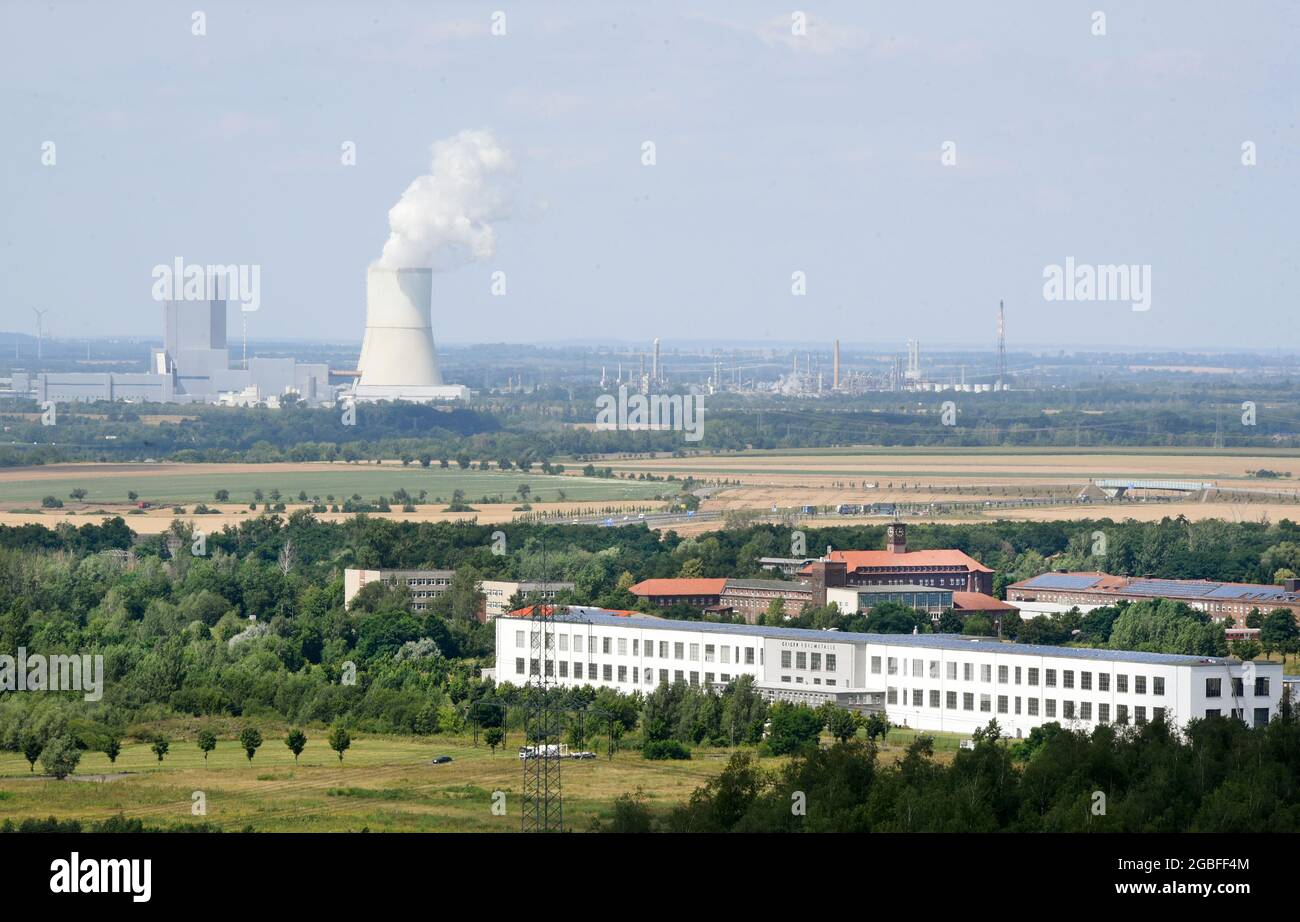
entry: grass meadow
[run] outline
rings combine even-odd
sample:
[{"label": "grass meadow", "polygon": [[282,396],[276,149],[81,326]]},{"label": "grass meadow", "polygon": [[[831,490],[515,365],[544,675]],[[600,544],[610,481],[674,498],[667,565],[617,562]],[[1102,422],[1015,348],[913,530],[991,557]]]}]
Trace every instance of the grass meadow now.
[{"label": "grass meadow", "polygon": [[[42,777],[39,760],[34,774],[21,753],[0,752],[0,818],[48,817],[97,821],[121,814],[157,827],[204,821],[228,831],[305,832],[347,831],[432,832],[506,832],[519,830],[523,772],[517,753],[522,737],[515,731],[494,755],[484,743],[475,747],[469,736],[400,737],[357,734],[341,763],[327,744],[325,728],[306,729],[309,741],[297,765],[279,733],[263,728],[264,743],[250,764],[235,738],[222,737],[206,762],[193,739],[174,738],[161,764],[147,743],[126,739],[115,766],[100,752],[84,752],[75,777],[62,781]],[[620,751],[607,759],[602,743],[596,760],[562,762],[563,804],[566,829],[589,831],[593,820],[611,815],[613,801],[621,794],[641,790],[651,811],[665,813],[722,770],[733,750],[698,747],[689,761],[646,761],[637,750]],[[916,732],[895,729],[880,759],[894,761]],[[938,758],[950,758],[959,737],[944,733],[935,741]],[[203,792],[206,816],[191,814],[195,792]],[[493,793],[505,792],[505,816],[493,813]],[[773,770],[785,763],[783,758],[763,758],[762,765]],[[451,755],[451,763],[433,765],[432,758]]]}]

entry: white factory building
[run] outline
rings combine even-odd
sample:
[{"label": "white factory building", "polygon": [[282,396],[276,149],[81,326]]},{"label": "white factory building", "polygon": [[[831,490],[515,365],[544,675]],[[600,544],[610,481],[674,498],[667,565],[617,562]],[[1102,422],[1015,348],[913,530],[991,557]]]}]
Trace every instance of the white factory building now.
[{"label": "white factory building", "polygon": [[120,401],[176,403],[263,402],[277,403],[289,395],[313,405],[333,405],[336,396],[329,380],[329,367],[323,363],[300,363],[290,357],[250,357],[245,368],[232,365],[227,329],[228,302],[223,299],[182,301],[172,300],[162,302],[163,346],[151,351],[149,372],[61,373],[14,373],[13,386],[17,393],[29,393],[41,402]]},{"label": "white factory building", "polygon": [[346,390],[331,383],[330,369],[325,363],[301,363],[290,357],[232,356],[227,334],[228,302],[223,298],[163,301],[163,346],[152,350],[148,372],[13,372],[12,391],[46,402],[126,400],[135,402],[210,403],[277,406],[286,398],[300,399],[313,406],[332,406],[341,395],[359,402],[402,401],[426,403],[469,400],[469,388],[445,382],[437,360],[431,320],[432,270],[425,268],[392,269],[372,265],[367,272],[367,319],[354,387]]},{"label": "white factory building", "polygon": [[1278,711],[1283,685],[1281,663],[1243,663],[1236,659],[1017,644],[945,634],[889,635],[669,620],[583,608],[560,613],[549,622],[550,651],[538,658],[531,641],[539,622],[514,616],[496,619],[496,668],[489,673],[500,683],[525,684],[543,668],[557,685],[609,687],[624,693],[652,691],[658,684],[679,682],[721,688],[740,675],[751,675],[766,698],[815,705],[828,701],[859,710],[882,710],[891,723],[921,729],[969,734],[995,718],[1008,736],[1023,737],[1035,726],[1052,722],[1088,730],[1102,723],[1143,723],[1160,718],[1178,724],[1209,716],[1234,716],[1253,726],[1268,722]]}]

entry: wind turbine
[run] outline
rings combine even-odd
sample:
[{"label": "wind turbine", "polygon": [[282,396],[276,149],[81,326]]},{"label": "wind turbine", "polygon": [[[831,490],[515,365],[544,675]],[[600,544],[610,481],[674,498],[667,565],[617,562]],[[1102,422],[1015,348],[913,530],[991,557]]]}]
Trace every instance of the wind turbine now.
[{"label": "wind turbine", "polygon": [[37,317],[37,334],[38,346],[37,357],[39,361],[42,357],[43,319],[49,308],[32,308]]}]

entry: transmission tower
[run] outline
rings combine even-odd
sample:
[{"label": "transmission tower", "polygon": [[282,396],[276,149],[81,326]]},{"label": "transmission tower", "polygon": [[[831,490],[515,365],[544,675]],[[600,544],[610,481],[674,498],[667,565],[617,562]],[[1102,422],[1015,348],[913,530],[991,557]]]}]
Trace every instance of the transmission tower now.
[{"label": "transmission tower", "polygon": [[43,318],[49,308],[32,308],[36,316],[37,340],[37,357],[39,361],[43,356]]},{"label": "transmission tower", "polygon": [[526,756],[523,760],[523,795],[521,826],[522,832],[563,832],[563,822],[560,749],[562,729],[561,709],[554,706],[551,693],[555,667],[554,619],[562,607],[543,603],[549,592],[549,572],[547,568],[545,543],[542,549],[543,584],[539,599],[532,606],[529,619],[530,641],[529,677],[525,690],[525,708],[524,721]]},{"label": "transmission tower", "polygon": [[563,832],[560,743],[561,739],[561,709],[554,707],[550,699],[554,666],[554,607],[538,603],[534,605],[529,619],[530,637],[530,676],[525,691],[525,713],[524,718],[525,740],[529,755],[523,761],[523,799],[521,827],[524,832]]},{"label": "transmission tower", "polygon": [[1004,312],[1003,301],[999,301],[999,307],[997,329],[997,340],[998,362],[996,391],[1003,391],[1006,368],[1005,337]]}]

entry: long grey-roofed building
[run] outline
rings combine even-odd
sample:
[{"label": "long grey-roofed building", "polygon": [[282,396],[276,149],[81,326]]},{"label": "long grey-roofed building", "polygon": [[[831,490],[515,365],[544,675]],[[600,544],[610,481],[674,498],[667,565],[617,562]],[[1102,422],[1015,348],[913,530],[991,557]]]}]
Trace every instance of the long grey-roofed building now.
[{"label": "long grey-roofed building", "polygon": [[1014,603],[1024,616],[1058,613],[1076,607],[1085,612],[1098,607],[1113,605],[1119,601],[1138,601],[1163,598],[1181,601],[1219,621],[1225,622],[1230,630],[1245,633],[1245,619],[1254,608],[1264,613],[1284,607],[1300,618],[1300,580],[1289,580],[1282,586],[1209,581],[1117,576],[1099,572],[1055,572],[1042,574],[1011,584],[1006,591],[1007,600]]},{"label": "long grey-roofed building", "polygon": [[894,725],[967,734],[995,719],[1008,734],[1019,737],[1048,721],[1086,729],[1105,723],[1141,723],[1159,719],[1178,724],[1209,716],[1231,716],[1253,724],[1265,723],[1277,713],[1282,689],[1281,663],[1245,663],[1229,658],[1015,644],[948,634],[886,635],[673,620],[583,608],[551,618],[551,648],[539,662],[531,643],[538,622],[505,616],[496,620],[496,681],[522,685],[545,668],[550,679],[560,685],[609,687],[625,693],[651,691],[663,682],[722,688],[743,674],[752,676],[757,689],[768,698],[816,706],[827,701],[861,711],[882,711]]}]

